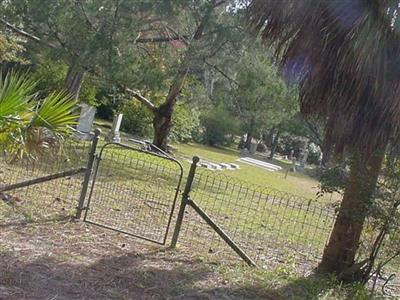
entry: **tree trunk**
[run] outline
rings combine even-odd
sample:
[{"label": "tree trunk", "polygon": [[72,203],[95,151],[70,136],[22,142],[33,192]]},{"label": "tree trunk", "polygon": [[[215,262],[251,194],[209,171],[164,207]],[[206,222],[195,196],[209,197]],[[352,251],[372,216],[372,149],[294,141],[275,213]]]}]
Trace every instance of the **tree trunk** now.
[{"label": "tree trunk", "polygon": [[[154,114],[153,123],[154,135],[153,140],[153,144],[157,147],[164,151],[167,151],[168,136],[172,126],[172,116],[174,108],[176,101],[172,101],[174,102],[164,103],[158,107]],[[175,99],[178,96],[176,95]]]},{"label": "tree trunk", "polygon": [[272,148],[273,142],[273,137],[275,129],[276,128],[272,128],[267,132],[269,133],[264,133],[263,139],[265,144],[266,144],[267,147]]},{"label": "tree trunk", "polygon": [[248,132],[247,135],[244,148],[248,149],[249,151],[251,146],[251,145],[253,137],[253,136],[252,132]]},{"label": "tree trunk", "polygon": [[70,94],[71,94],[74,99],[78,100],[85,73],[83,70],[75,66],[69,66],[68,69],[64,84],[64,89]]},{"label": "tree trunk", "polygon": [[368,210],[368,205],[374,192],[384,156],[384,152],[371,154],[364,150],[364,152],[357,155],[352,162],[349,179],[335,224],[328,243],[324,251],[322,260],[319,266],[319,271],[336,274],[341,280],[350,281],[357,280],[357,274],[358,269],[355,263],[355,257],[357,252],[364,223]]},{"label": "tree trunk", "polygon": [[168,136],[171,128],[171,119],[172,118],[163,116],[160,114],[156,114],[153,120],[153,125],[154,133],[153,144],[159,148],[164,151],[167,151]]},{"label": "tree trunk", "polygon": [[329,166],[331,162],[332,154],[333,151],[332,146],[330,143],[329,145],[325,145],[321,147],[322,155],[321,166],[324,167],[324,168]]},{"label": "tree trunk", "polygon": [[[178,97],[183,87],[189,72],[190,67],[192,64],[192,60],[194,57],[191,52],[196,51],[192,44],[193,40],[190,44],[185,44],[188,48],[183,57],[177,73],[171,85],[167,96],[163,104],[162,104],[155,110],[153,110],[154,115],[153,122],[154,133],[153,144],[162,150],[167,151],[167,143],[168,135],[172,126],[172,114]],[[202,20],[197,27],[192,38],[195,41],[200,40],[203,36],[204,30],[213,10],[216,6],[215,0],[212,0],[209,8]]]},{"label": "tree trunk", "polygon": [[333,144],[332,129],[334,125],[335,120],[333,117],[329,117],[328,121],[327,122],[325,130],[325,134],[323,142],[321,146],[321,150],[323,155],[322,157],[321,166],[324,167],[329,167],[331,160],[333,152],[334,145]]},{"label": "tree trunk", "polygon": [[273,138],[273,143],[271,149],[269,159],[271,159],[272,160],[275,154],[277,146],[278,146],[279,139],[280,135],[280,131],[278,130],[276,134],[274,140]]},{"label": "tree trunk", "polygon": [[[188,48],[182,59],[177,73],[171,85],[167,96],[163,104],[162,104],[156,109],[151,111],[154,113],[153,123],[154,133],[153,144],[162,150],[167,151],[167,143],[168,135],[172,126],[172,116],[177,99],[183,87],[189,72],[190,67],[192,64],[192,60],[194,57],[191,52],[196,51],[192,44],[185,44]],[[193,36],[193,40],[196,41],[201,39],[206,25],[215,7],[215,0],[212,0],[209,9],[196,29]]]}]

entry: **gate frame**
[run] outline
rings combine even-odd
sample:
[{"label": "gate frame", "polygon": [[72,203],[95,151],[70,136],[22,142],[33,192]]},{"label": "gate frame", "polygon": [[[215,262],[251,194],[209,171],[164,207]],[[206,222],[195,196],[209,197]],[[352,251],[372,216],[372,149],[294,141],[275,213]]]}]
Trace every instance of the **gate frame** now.
[{"label": "gate frame", "polygon": [[97,146],[100,139],[101,131],[99,128],[96,128],[94,132],[94,136],[92,140],[92,144],[88,155],[88,160],[87,165],[85,169],[85,173],[79,200],[75,217],[75,219],[79,220],[81,218],[82,212],[85,208],[84,206],[87,193],[91,177],[93,173],[93,167],[96,157]]},{"label": "gate frame", "polygon": [[200,158],[194,155],[187,179],[185,189],[183,193],[176,223],[171,243],[170,248],[174,249],[177,245],[186,209],[188,205],[193,208],[196,213],[209,225],[230,248],[244,261],[251,267],[257,267],[257,265],[246,253],[240,246],[236,244],[234,240],[199,206],[190,196],[194,179],[196,174],[197,165],[200,160]]},{"label": "gate frame", "polygon": [[[182,184],[184,172],[182,164],[177,160],[164,152],[156,148],[159,152],[164,154],[163,155],[153,152],[136,148],[129,145],[124,144],[116,142],[108,142],[102,146],[98,155],[94,155],[94,160],[92,163],[92,167],[95,161],[96,163],[95,169],[94,171],[89,194],[84,208],[85,212],[83,219],[84,222],[117,232],[138,238],[161,245],[165,246],[167,242],[168,237],[175,210],[176,204],[180,193],[180,189]],[[175,163],[179,168],[179,177],[176,188],[170,212],[168,217],[168,221],[165,227],[165,231],[164,236],[161,242],[157,240],[153,239],[137,234],[130,233],[126,231],[117,229],[110,226],[105,225],[87,220],[88,211],[90,210],[90,205],[95,187],[99,168],[103,155],[104,150],[111,145],[117,146],[126,149],[153,156],[167,160]]]}]

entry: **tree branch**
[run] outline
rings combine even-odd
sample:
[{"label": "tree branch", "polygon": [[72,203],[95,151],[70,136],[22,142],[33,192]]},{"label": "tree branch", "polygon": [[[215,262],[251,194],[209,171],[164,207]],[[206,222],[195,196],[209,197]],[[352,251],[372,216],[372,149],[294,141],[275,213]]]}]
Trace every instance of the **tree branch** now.
[{"label": "tree branch", "polygon": [[212,5],[213,3],[213,8],[215,8],[227,2],[226,0],[219,0],[221,1],[216,2],[218,1],[213,1],[213,2]]},{"label": "tree branch", "polygon": [[222,70],[217,66],[210,63],[206,61],[205,60],[206,65],[210,66],[211,67],[221,74],[221,75],[227,79],[231,82],[235,83],[238,87],[240,87],[239,83],[234,79],[232,78],[228,75]]},{"label": "tree branch", "polygon": [[[53,36],[58,42],[65,51],[72,57],[79,57],[79,54],[74,51],[69,49],[66,44],[61,38],[58,33],[58,28],[55,28],[54,30],[52,23],[51,25],[49,18],[46,22]],[[56,26],[57,27],[55,23],[54,26]]]},{"label": "tree branch", "polygon": [[82,1],[77,1],[76,4],[80,9],[83,15],[88,26],[96,33],[98,32],[98,30],[93,24],[90,20],[87,14],[83,5]]},{"label": "tree branch", "polygon": [[185,43],[186,46],[190,45],[189,44],[188,40],[189,38],[188,36],[182,35],[176,30],[174,28],[167,24],[164,24],[165,27],[170,31],[177,37],[179,37],[181,41]]},{"label": "tree branch", "polygon": [[13,25],[2,18],[0,18],[0,23],[4,24],[5,26],[17,34],[24,37],[29,39],[40,44],[46,45],[46,46],[54,49],[57,48],[55,45],[45,42],[40,38],[19,28],[18,27]]},{"label": "tree branch", "polygon": [[133,89],[125,88],[125,92],[126,91],[132,94],[133,97],[138,100],[148,109],[154,114],[157,110],[157,107],[149,100],[143,96],[137,91],[131,90]]},{"label": "tree branch", "polygon": [[181,41],[186,44],[185,40],[186,38],[187,37],[178,36],[175,36],[171,37],[163,37],[145,38],[141,38],[135,39],[135,43],[161,43],[173,41]]}]

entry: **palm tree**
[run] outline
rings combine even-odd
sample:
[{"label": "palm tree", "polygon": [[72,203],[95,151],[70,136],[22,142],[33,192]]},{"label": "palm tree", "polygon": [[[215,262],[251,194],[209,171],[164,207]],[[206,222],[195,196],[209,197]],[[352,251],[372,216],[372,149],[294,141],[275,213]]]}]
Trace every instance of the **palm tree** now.
[{"label": "palm tree", "polygon": [[397,135],[399,127],[400,107],[399,94],[400,84],[400,43],[398,9],[400,0],[298,0],[294,1],[252,0],[249,7],[249,20],[256,32],[276,50],[276,55],[281,65],[283,74],[289,79],[299,83],[301,112],[306,116],[319,115],[329,120],[326,134],[335,148],[337,154],[346,154],[352,157],[350,176],[332,233],[319,267],[321,271],[337,273],[342,279],[355,279],[355,275],[364,266],[355,262],[356,255],[363,227],[368,211],[369,205],[381,167],[389,137]]},{"label": "palm tree", "polygon": [[73,111],[76,103],[69,96],[64,93],[53,93],[40,101],[36,99],[34,91],[37,83],[26,74],[19,74],[10,72],[0,79],[0,150],[10,152],[19,157],[27,154],[32,156],[51,145],[71,132],[71,125],[75,124],[77,116]]}]

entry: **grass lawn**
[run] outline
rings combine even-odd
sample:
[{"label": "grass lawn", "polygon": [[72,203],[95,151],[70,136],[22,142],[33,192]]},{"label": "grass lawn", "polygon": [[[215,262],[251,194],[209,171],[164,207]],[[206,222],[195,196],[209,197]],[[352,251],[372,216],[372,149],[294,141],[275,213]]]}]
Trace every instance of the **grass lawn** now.
[{"label": "grass lawn", "polygon": [[[214,162],[235,163],[240,164],[240,170],[230,171],[222,171],[223,174],[240,180],[244,180],[254,184],[272,188],[285,192],[294,194],[301,197],[315,199],[318,188],[318,181],[306,174],[298,172],[297,173],[289,172],[286,177],[286,171],[291,165],[278,160],[269,161],[282,167],[283,171],[272,172],[236,161],[240,156],[238,149],[212,147],[195,143],[188,144],[173,144],[178,150],[173,153],[179,158],[185,158],[189,159],[195,156]],[[103,131],[103,136],[107,134],[111,126],[111,122],[103,120],[97,119],[95,125],[100,126]],[[330,195],[325,195],[321,201],[340,200],[339,195],[332,195],[332,200]],[[121,132],[122,142],[125,142],[131,137],[128,133]],[[188,166],[185,160],[184,164],[187,170]]]},{"label": "grass lawn", "polygon": [[[305,174],[297,173],[289,173],[287,177],[285,171],[273,172],[238,162],[240,170],[209,171],[203,168],[198,169],[190,197],[244,249],[261,264],[270,264],[272,255],[264,254],[272,251],[275,259],[284,253],[289,247],[291,251],[301,251],[302,255],[315,257],[321,254],[332,226],[333,218],[333,210],[326,201],[315,201],[315,195],[318,182]],[[168,166],[153,157],[118,147],[108,147],[101,162],[99,174],[92,201],[94,205],[89,212],[90,219],[106,223],[122,230],[134,233],[139,228],[149,228],[145,216],[151,214],[153,226],[165,224],[172,201],[178,173],[173,166]],[[184,169],[183,184],[185,184],[190,163],[188,161],[195,155],[207,160],[215,162],[237,163],[239,151],[229,148],[216,148],[198,144],[176,144],[174,153],[175,157],[182,162]],[[207,224],[198,219],[197,215],[191,213],[189,208],[183,227],[190,231],[182,233],[182,244],[197,245],[207,251],[210,244],[214,242],[215,235]],[[145,234],[149,238],[160,237],[160,232],[149,232]],[[129,144],[127,135],[122,135],[122,143]],[[141,203],[132,204],[132,197],[140,199]],[[287,164],[277,161],[273,162],[287,168]],[[156,212],[151,211],[156,202]],[[220,244],[212,248],[221,248]],[[125,229],[129,222],[129,228]]]},{"label": "grass lawn", "polygon": [[[178,150],[174,153],[178,156],[193,157],[195,154],[201,158],[214,162],[235,163],[241,166],[239,170],[231,171],[221,171],[225,175],[250,182],[254,184],[261,185],[307,198],[315,199],[318,188],[318,181],[311,177],[303,173],[296,172],[298,173],[289,172],[286,177],[286,170],[291,167],[289,165],[277,160],[272,161],[272,163],[282,166],[284,170],[274,172],[239,162],[235,161],[241,156],[238,150],[227,148],[219,148],[211,147],[199,144],[192,143],[190,144],[178,144],[174,145]],[[324,200],[330,200],[330,196],[326,195]],[[333,199],[337,199],[339,195],[334,195]]]}]

